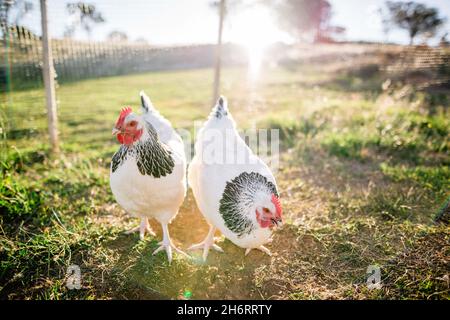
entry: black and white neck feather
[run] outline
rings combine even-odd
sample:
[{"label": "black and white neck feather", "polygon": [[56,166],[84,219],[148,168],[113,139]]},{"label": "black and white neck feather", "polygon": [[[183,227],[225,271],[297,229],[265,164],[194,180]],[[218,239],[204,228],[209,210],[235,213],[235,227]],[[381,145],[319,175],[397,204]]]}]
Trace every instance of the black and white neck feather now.
[{"label": "black and white neck feather", "polygon": [[112,162],[111,169],[113,173],[129,158],[134,158],[136,162],[139,172],[143,175],[148,175],[157,178],[166,176],[172,173],[175,164],[173,159],[172,152],[167,145],[166,145],[159,140],[157,133],[151,124],[147,121],[144,121],[144,129],[147,134],[144,133],[141,139],[130,145],[122,145],[112,158]]},{"label": "black and white neck feather", "polygon": [[221,119],[224,117],[228,116],[228,112],[227,101],[225,97],[221,96],[217,99],[216,106],[215,106],[212,111],[210,117],[213,117],[217,119]]},{"label": "black and white neck feather", "polygon": [[254,172],[244,172],[227,183],[221,198],[220,203],[219,211],[223,218],[228,229],[235,233],[240,237],[251,233],[254,229],[258,227],[254,219],[250,219],[250,215],[254,213],[256,203],[260,195],[270,195],[275,194],[278,198],[278,194],[276,186],[261,174]]}]

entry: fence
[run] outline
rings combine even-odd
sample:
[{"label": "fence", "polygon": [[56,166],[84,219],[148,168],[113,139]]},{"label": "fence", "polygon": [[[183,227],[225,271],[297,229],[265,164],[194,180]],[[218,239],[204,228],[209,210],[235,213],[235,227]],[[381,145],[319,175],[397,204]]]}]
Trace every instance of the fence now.
[{"label": "fence", "polygon": [[[82,41],[72,33],[61,32],[71,26],[76,26],[82,30],[82,16],[92,14],[86,8],[71,13],[70,6],[90,5],[90,3],[58,1],[48,0],[48,18],[52,42],[54,65],[58,83],[101,77],[162,70],[170,70],[212,67],[214,62],[214,46],[216,31],[212,32],[215,36],[208,41],[209,45],[157,46],[150,44],[143,37],[128,41],[121,38],[97,37],[94,42],[91,38],[93,25],[88,27],[88,33],[80,31],[86,40]],[[0,62],[0,88],[4,90],[19,89],[42,86],[42,53],[40,17],[41,17],[39,0],[13,1],[9,10],[5,10],[2,3],[2,38],[0,52],[4,58]],[[124,8],[122,3],[115,3],[105,0],[94,0],[96,13],[106,14],[105,21],[99,25],[107,25],[111,28],[116,28],[117,21],[107,15],[131,9],[136,18],[145,21],[147,11],[138,9],[142,6],[147,10],[167,10],[171,8],[171,4],[164,1],[155,0],[144,3],[138,0],[132,1],[129,7]],[[224,46],[223,61],[224,66],[246,63],[246,56],[242,48],[229,44]],[[215,11],[208,8],[206,13],[212,17],[216,15]],[[189,4],[190,7],[206,6],[197,2]],[[81,20],[76,25],[69,21],[77,18]],[[216,24],[211,24],[211,29],[216,29]],[[114,31],[109,34],[120,33],[120,31]],[[86,17],[88,21],[94,15]]]},{"label": "fence", "polygon": [[[54,64],[58,83],[108,76],[112,76],[163,70],[172,70],[202,68],[213,67],[215,45],[198,45],[171,47],[170,48],[156,47],[146,44],[119,42],[110,42],[78,41],[67,39],[53,39],[52,44]],[[2,87],[5,91],[9,83],[16,89],[42,86],[42,47],[41,38],[35,35],[25,28],[21,27],[10,28],[9,40],[3,42],[1,51],[5,58],[0,66],[0,82]],[[245,63],[245,55],[240,47],[230,44],[224,46],[224,66],[237,65]]]}]

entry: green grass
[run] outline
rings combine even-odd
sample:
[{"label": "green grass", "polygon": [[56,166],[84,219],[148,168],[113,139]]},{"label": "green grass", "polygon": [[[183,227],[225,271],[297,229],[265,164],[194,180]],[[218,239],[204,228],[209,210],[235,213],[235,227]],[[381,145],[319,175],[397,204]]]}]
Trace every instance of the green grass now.
[{"label": "green grass", "polygon": [[[241,128],[261,127],[279,129],[281,142],[280,168],[276,175],[281,193],[286,223],[275,235],[270,247],[274,256],[268,257],[256,251],[245,257],[243,251],[225,239],[220,240],[226,254],[211,252],[206,264],[201,262],[199,252],[190,261],[177,255],[169,267],[164,253],[152,256],[161,235],[159,225],[152,223],[157,235],[139,243],[137,235],[126,235],[122,232],[137,224],[115,202],[109,188],[109,166],[111,157],[118,146],[110,132],[121,106],[128,105],[138,109],[140,89],[147,91],[155,105],[177,127],[194,133],[194,122],[204,120],[211,110],[212,70],[162,72],[97,79],[65,84],[57,88],[58,109],[62,153],[60,157],[50,156],[47,142],[45,102],[42,89],[17,91],[1,98],[2,147],[0,192],[0,297],[4,299],[108,299],[123,298],[150,299],[190,297],[194,299],[234,298],[257,299],[348,299],[449,299],[448,276],[449,226],[432,220],[449,198],[449,108],[445,95],[418,90],[398,99],[403,83],[395,83],[394,89],[383,91],[381,85],[387,76],[380,67],[384,60],[376,57],[364,66],[335,68],[332,62],[312,64],[295,63],[295,68],[264,69],[255,84],[248,81],[245,69],[225,69],[223,73],[223,94],[228,97],[230,110]],[[178,216],[170,227],[174,242],[184,249],[205,237],[207,229],[190,191]],[[367,267],[372,264],[381,265],[383,289],[371,291],[365,285]],[[82,272],[82,289],[70,291],[65,285],[67,266],[78,264]]]}]

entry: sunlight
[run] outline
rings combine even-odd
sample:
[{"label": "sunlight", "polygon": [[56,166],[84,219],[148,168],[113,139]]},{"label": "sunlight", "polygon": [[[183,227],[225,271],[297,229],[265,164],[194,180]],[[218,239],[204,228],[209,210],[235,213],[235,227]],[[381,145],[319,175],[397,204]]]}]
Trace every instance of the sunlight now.
[{"label": "sunlight", "polygon": [[273,19],[268,10],[259,6],[258,8],[250,8],[237,14],[232,18],[231,25],[230,40],[244,46],[247,52],[249,61],[249,72],[252,76],[258,74],[264,57],[264,52],[269,45],[275,42],[282,40],[282,34],[275,24]]}]

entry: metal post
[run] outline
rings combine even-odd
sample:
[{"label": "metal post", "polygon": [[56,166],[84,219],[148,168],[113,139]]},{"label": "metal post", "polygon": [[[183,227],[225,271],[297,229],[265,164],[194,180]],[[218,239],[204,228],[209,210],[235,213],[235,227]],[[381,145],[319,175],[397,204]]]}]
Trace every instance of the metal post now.
[{"label": "metal post", "polygon": [[223,24],[225,13],[225,0],[220,0],[220,7],[219,12],[220,16],[219,21],[218,40],[216,48],[215,71],[214,78],[213,99],[213,103],[214,105],[217,99],[218,99],[220,87],[221,60],[222,50],[222,38]]},{"label": "metal post", "polygon": [[47,7],[47,0],[40,0],[42,31],[43,59],[43,74],[46,96],[49,134],[52,153],[59,153],[59,147],[57,123],[57,113],[55,91],[54,74],[54,70],[52,53],[51,42],[48,30]]}]

